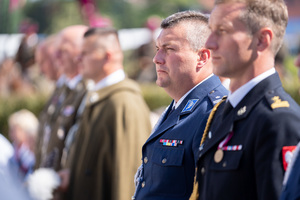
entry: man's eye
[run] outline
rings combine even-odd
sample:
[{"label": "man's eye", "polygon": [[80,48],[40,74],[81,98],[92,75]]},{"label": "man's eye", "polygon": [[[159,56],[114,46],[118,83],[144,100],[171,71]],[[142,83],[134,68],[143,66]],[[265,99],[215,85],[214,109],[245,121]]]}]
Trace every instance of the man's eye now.
[{"label": "man's eye", "polygon": [[169,50],[174,50],[174,48],[173,48],[168,47],[168,48],[165,49]]},{"label": "man's eye", "polygon": [[221,28],[219,29],[218,30],[218,34],[222,34],[226,33],[226,30],[222,28]]}]

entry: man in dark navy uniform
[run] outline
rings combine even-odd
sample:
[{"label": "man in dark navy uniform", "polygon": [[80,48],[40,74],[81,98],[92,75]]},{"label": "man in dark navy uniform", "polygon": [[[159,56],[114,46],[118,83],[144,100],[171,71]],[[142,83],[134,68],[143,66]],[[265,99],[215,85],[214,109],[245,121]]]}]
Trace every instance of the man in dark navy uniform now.
[{"label": "man in dark navy uniform", "polygon": [[283,0],[246,0],[242,1],[234,0],[216,0],[209,22],[212,32],[206,43],[206,47],[212,51],[213,72],[217,75],[230,78],[230,93],[227,99],[214,108],[209,120],[200,146],[199,159],[197,165],[197,180],[194,186],[194,192],[190,199],[213,200],[239,200],[244,199],[255,200],[278,199],[281,191],[284,172],[289,160],[289,156],[300,138],[300,107],[283,89],[278,74],[274,68],[274,58],[282,43],[288,18],[287,9]]},{"label": "man in dark navy uniform", "polygon": [[174,99],[158,121],[151,134],[142,149],[142,164],[136,175],[136,191],[132,199],[145,200],[153,199],[157,200],[162,199],[167,200],[182,199],[188,199],[192,191],[197,154],[201,137],[209,114],[214,105],[225,95],[227,94],[227,90],[223,87],[218,77],[212,74],[212,69],[210,55],[210,51],[204,47],[205,42],[210,32],[208,26],[208,17],[196,11],[186,11],[174,14],[163,20],[161,26],[162,30],[156,41],[157,52],[153,60],[156,65],[157,77],[157,85],[164,88],[167,93]]}]

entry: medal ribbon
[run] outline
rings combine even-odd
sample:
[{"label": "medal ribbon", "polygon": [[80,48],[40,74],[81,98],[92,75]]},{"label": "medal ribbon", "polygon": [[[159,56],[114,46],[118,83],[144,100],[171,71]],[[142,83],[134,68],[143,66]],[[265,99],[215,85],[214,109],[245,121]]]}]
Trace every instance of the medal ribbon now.
[{"label": "medal ribbon", "polygon": [[231,131],[223,141],[218,145],[218,149],[222,149],[223,150],[226,146],[228,142],[229,142],[233,135],[233,131]]}]

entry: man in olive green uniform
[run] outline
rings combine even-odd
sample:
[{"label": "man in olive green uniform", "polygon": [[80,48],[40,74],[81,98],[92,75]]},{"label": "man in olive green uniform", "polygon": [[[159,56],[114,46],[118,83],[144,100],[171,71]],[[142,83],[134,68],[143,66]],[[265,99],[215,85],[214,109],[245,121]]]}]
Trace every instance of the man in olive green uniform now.
[{"label": "man in olive green uniform", "polygon": [[72,161],[70,170],[61,171],[62,182],[61,189],[67,189],[67,199],[77,200],[117,200],[130,199],[134,189],[133,177],[140,163],[141,154],[140,149],[150,133],[151,129],[149,117],[149,111],[144,101],[139,88],[136,83],[126,78],[123,69],[123,56],[118,39],[117,30],[110,28],[92,28],[85,33],[82,51],[83,77],[92,79],[95,83],[94,88],[89,91],[86,97],[85,108],[82,114],[80,124],[74,140],[75,144],[72,148],[69,156]]}]

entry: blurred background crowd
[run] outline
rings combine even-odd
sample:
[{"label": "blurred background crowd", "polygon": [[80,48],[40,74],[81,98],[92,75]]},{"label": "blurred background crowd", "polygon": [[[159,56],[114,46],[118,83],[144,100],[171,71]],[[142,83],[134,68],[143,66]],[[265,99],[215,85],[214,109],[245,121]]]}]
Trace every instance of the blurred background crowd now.
[{"label": "blurred background crowd", "polygon": [[[155,51],[155,39],[158,33],[161,20],[172,13],[182,10],[195,9],[209,13],[213,5],[213,1],[197,0],[114,0],[107,1],[100,0],[0,0],[0,133],[14,142],[21,140],[32,145],[35,139],[31,129],[23,119],[30,119],[36,123],[36,118],[26,112],[29,111],[38,117],[54,88],[60,72],[52,71],[47,67],[47,63],[42,64],[39,60],[40,52],[47,51],[43,53],[49,56],[48,62],[55,62],[57,54],[47,43],[55,43],[54,35],[67,26],[78,24],[82,24],[92,27],[102,27],[110,25],[118,29],[121,46],[125,56],[124,65],[125,71],[129,78],[136,80],[141,86],[144,98],[151,111],[160,113],[162,108],[170,103],[171,99],[163,90],[155,85],[156,76],[155,67],[152,61]],[[300,104],[300,15],[300,0],[286,0],[289,11],[289,22],[284,43],[276,58],[276,68],[287,92]],[[15,135],[16,131],[14,127],[20,127],[27,133],[21,139]],[[15,121],[17,117],[22,117],[23,124],[18,125]],[[25,154],[26,160],[30,160],[31,155]],[[46,51],[42,44],[49,47]]]}]

